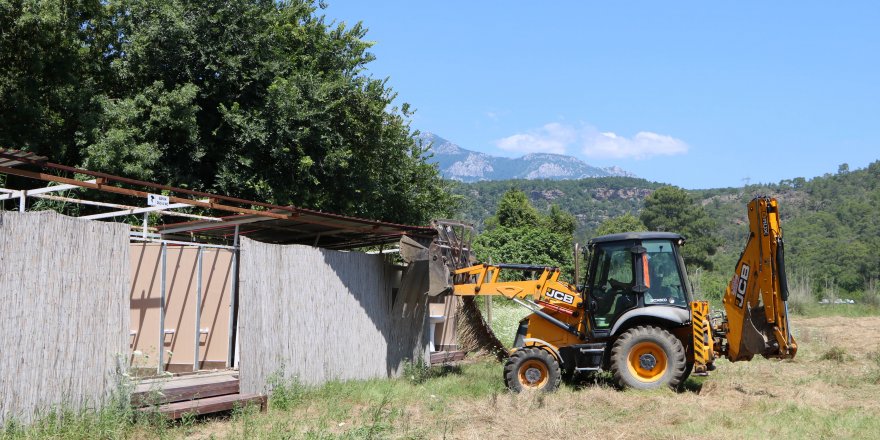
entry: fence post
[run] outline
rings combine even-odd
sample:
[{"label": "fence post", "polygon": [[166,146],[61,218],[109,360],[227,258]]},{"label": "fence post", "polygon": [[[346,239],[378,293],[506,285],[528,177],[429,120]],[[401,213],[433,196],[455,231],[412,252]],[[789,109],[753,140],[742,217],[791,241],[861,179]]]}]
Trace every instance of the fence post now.
[{"label": "fence post", "polygon": [[238,278],[239,235],[239,225],[236,225],[234,231],[233,251],[231,263],[230,303],[229,318],[228,351],[227,368],[234,367],[236,341],[237,315]]},{"label": "fence post", "polygon": [[158,363],[157,373],[160,375],[164,372],[164,352],[165,330],[166,298],[166,278],[167,256],[167,245],[164,243],[161,244],[161,277],[160,310],[160,319],[159,334],[160,332]]},{"label": "fence post", "polygon": [[200,245],[197,248],[197,293],[196,300],[195,323],[195,333],[194,356],[193,370],[194,372],[199,370],[199,350],[201,331],[200,322],[201,318],[202,298],[202,288],[203,284],[202,273],[203,249]]}]

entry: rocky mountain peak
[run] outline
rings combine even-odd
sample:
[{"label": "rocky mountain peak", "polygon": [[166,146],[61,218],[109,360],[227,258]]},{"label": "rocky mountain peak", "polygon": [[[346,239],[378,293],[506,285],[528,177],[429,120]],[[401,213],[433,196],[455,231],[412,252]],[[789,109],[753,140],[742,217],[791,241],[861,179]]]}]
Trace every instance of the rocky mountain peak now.
[{"label": "rocky mountain peak", "polygon": [[418,136],[423,145],[430,145],[428,162],[437,164],[444,178],[466,182],[487,180],[528,179],[547,179],[556,180],[614,176],[637,177],[633,174],[616,166],[605,168],[594,167],[573,156],[547,153],[531,153],[518,158],[501,157],[466,149],[431,132],[423,132]]}]

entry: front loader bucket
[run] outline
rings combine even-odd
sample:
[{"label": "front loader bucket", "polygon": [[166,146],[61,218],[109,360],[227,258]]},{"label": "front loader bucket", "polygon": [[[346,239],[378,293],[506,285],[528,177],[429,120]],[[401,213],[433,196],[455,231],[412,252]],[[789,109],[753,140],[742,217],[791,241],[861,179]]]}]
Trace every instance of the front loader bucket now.
[{"label": "front loader bucket", "polygon": [[[452,274],[455,270],[472,266],[476,260],[471,249],[471,242],[475,233],[472,225],[454,221],[440,220],[431,222],[438,234],[430,241],[422,241],[406,236],[400,240],[400,257],[408,263],[427,262],[429,280],[426,295],[435,296],[452,293],[454,281]],[[500,359],[507,356],[507,351],[483,318],[474,297],[462,297],[462,304],[458,312],[458,338],[462,348],[469,351],[480,350],[490,353]]]},{"label": "front loader bucket", "polygon": [[428,290],[424,293],[429,296],[436,296],[451,291],[452,287],[452,281],[451,272],[449,266],[445,261],[437,245],[433,242],[427,246],[410,237],[405,236],[401,239],[399,248],[401,258],[408,263],[413,263],[421,261],[427,262],[428,266]]}]

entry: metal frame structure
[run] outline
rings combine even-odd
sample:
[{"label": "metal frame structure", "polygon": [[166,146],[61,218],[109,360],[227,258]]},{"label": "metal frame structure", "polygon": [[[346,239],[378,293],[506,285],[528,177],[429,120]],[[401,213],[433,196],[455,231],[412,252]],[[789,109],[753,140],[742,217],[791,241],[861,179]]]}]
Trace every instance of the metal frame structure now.
[{"label": "metal frame structure", "polygon": [[[28,188],[0,188],[0,210],[5,201],[17,200],[18,212],[26,212],[29,198],[49,200],[88,206],[91,211],[110,210],[79,216],[84,220],[117,220],[121,217],[144,215],[140,225],[132,225],[131,242],[160,243],[162,264],[159,349],[157,374],[165,373],[165,349],[166,281],[167,246],[198,246],[198,268],[194,369],[199,369],[200,312],[203,293],[201,265],[203,247],[232,250],[229,316],[229,331],[227,367],[234,367],[236,362],[236,342],[240,236],[247,235],[260,241],[276,243],[297,243],[336,249],[346,249],[397,242],[403,235],[430,237],[437,233],[433,228],[403,225],[358,218],[288,206],[281,206],[168,186],[48,162],[46,158],[22,151],[0,148],[0,174],[15,176],[46,185]],[[88,199],[82,196],[88,191],[97,191],[140,199],[139,203],[122,204]],[[151,212],[163,217],[185,218],[191,221],[150,227],[149,222]],[[89,180],[78,180],[60,174],[90,176]],[[159,205],[149,206],[148,200],[161,200]],[[78,193],[79,197],[58,193],[64,191]],[[198,209],[198,213],[180,211],[183,209]]]}]

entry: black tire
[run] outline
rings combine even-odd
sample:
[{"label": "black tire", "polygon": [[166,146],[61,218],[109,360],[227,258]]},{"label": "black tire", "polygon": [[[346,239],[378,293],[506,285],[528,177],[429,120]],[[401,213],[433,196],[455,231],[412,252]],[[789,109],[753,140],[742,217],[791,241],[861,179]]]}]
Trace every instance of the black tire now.
[{"label": "black tire", "polygon": [[532,391],[551,392],[557,389],[561,380],[561,373],[558,361],[546,350],[536,347],[527,347],[515,351],[506,362],[504,369],[505,383],[509,389],[515,392],[520,392],[525,390]]},{"label": "black tire", "polygon": [[646,389],[655,389],[667,386],[676,390],[686,376],[687,366],[685,350],[680,341],[666,330],[651,326],[640,326],[631,329],[619,336],[613,346],[611,357],[611,370],[616,383],[623,388]]}]

